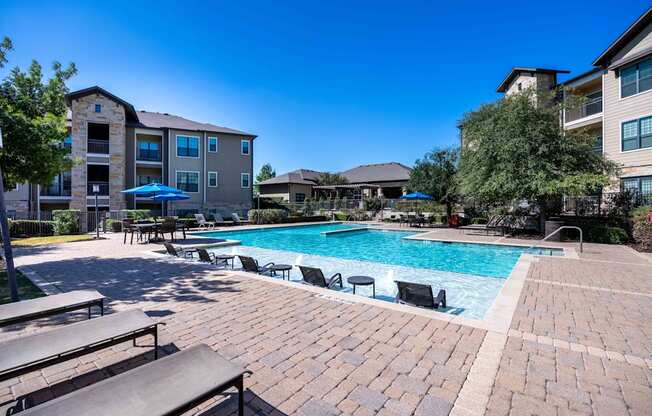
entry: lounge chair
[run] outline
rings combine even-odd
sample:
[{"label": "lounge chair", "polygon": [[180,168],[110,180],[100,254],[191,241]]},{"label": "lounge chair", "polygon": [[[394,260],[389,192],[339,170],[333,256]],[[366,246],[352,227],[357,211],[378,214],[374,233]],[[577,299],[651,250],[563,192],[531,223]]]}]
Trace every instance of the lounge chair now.
[{"label": "lounge chair", "polygon": [[274,265],[274,263],[270,262],[262,266],[259,266],[258,261],[251,257],[246,256],[238,255],[238,257],[243,267],[244,271],[260,274],[266,274],[268,273],[270,274],[274,271],[269,267]]},{"label": "lounge chair", "polygon": [[140,310],[136,309],[104,316],[71,324],[52,330],[45,331],[26,336],[11,339],[0,343],[0,382],[34,371],[97,351],[115,345],[131,340],[135,343],[137,338],[147,335],[153,335],[155,358],[158,358],[157,344],[158,340],[157,323]]},{"label": "lounge chair", "polygon": [[500,215],[490,217],[486,224],[474,224],[458,227],[460,229],[464,231],[468,230],[473,231],[484,231],[487,235],[491,230],[492,232],[501,231],[504,235],[505,226],[504,228],[503,224],[507,216]]},{"label": "lounge chair", "polygon": [[158,416],[183,414],[230,388],[236,388],[238,392],[238,416],[244,416],[244,375],[252,373],[226,360],[205,344],[200,344],[93,384],[21,412],[25,416],[48,416],[52,415],[83,416],[89,415],[98,416]]},{"label": "lounge chair", "polygon": [[425,308],[438,309],[440,305],[444,308],[446,308],[446,291],[442,289],[439,292],[436,298],[433,295],[432,286],[428,285],[401,281],[395,281],[398,287],[398,291],[395,302]]},{"label": "lounge chair", "polygon": [[228,264],[226,259],[217,259],[214,253],[210,252],[209,253],[206,249],[198,248],[197,251],[199,259],[200,262],[213,264],[217,265],[220,264],[224,264],[224,265]]},{"label": "lounge chair", "polygon": [[196,251],[195,249],[191,249],[187,250],[181,249],[176,248],[173,244],[166,242],[162,243],[165,247],[168,254],[177,257],[192,257],[192,253]]},{"label": "lounge chair", "polygon": [[221,214],[217,213],[213,214],[214,221],[216,225],[222,225],[226,226],[229,225],[234,225],[233,221],[229,221],[225,220],[224,219]]},{"label": "lounge chair", "polygon": [[103,315],[103,304],[105,297],[95,290],[78,290],[69,292],[28,300],[2,305],[0,305],[0,327],[26,322],[33,320],[76,310],[88,308],[88,318],[91,318],[92,307],[96,306],[100,308],[100,314]]},{"label": "lounge chair", "polygon": [[304,266],[299,265],[298,267],[302,274],[304,282],[311,285],[326,288],[331,288],[337,284],[339,284],[340,288],[343,287],[342,279],[342,275],[340,273],[336,273],[327,280],[324,275],[321,269],[312,267]]},{"label": "lounge chair", "polygon": [[213,221],[207,221],[203,214],[194,214],[194,216],[199,228],[215,228],[215,222]]},{"label": "lounge chair", "polygon": [[242,220],[237,213],[232,213],[231,215],[234,225],[246,224],[250,224],[248,220]]}]

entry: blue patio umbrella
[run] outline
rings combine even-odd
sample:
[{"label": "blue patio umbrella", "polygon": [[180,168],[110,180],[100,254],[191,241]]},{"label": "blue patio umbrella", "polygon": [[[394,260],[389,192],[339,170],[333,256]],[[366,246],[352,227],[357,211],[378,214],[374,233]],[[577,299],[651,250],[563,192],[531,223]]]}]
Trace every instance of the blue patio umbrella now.
[{"label": "blue patio umbrella", "polygon": [[158,183],[150,183],[150,184],[128,189],[121,191],[122,193],[131,194],[144,197],[153,196],[161,194],[184,194],[181,190]]},{"label": "blue patio umbrella", "polygon": [[163,194],[158,194],[153,196],[152,198],[154,201],[161,202],[172,201],[181,200],[185,200],[190,198],[191,197],[183,193],[161,193]]},{"label": "blue patio umbrella", "polygon": [[417,192],[413,193],[412,193],[401,196],[400,199],[415,200],[431,200],[434,198],[431,196],[423,193]]}]

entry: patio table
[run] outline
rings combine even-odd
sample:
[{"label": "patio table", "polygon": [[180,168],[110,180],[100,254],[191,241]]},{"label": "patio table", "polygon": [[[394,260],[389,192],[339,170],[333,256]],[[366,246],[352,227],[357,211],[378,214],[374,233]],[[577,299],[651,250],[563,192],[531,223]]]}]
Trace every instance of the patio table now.
[{"label": "patio table", "polygon": [[375,280],[373,277],[365,276],[352,276],[347,278],[347,282],[353,286],[353,294],[357,293],[356,292],[356,285],[365,286],[372,285],[373,289],[373,298],[375,298]]},{"label": "patio table", "polygon": [[285,280],[286,273],[287,271],[287,276],[288,282],[290,279],[290,273],[292,269],[293,266],[288,264],[277,264],[270,266],[270,269],[275,276],[277,272],[281,272],[283,280]]},{"label": "patio table", "polygon": [[[142,236],[146,233],[148,234],[148,238],[147,243],[154,241],[158,241],[158,231],[161,224],[153,223],[140,223],[136,224],[132,224],[131,226],[138,231],[138,239],[140,240]],[[149,233],[154,232],[154,240],[149,240]]]}]

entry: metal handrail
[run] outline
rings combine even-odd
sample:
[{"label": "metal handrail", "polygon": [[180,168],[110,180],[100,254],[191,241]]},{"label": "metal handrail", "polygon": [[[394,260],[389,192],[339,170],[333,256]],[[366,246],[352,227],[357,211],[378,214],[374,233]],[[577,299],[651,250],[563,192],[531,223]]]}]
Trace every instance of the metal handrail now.
[{"label": "metal handrail", "polygon": [[575,229],[579,231],[580,241],[580,252],[583,252],[583,232],[581,228],[576,226],[561,226],[561,227],[557,229],[548,235],[543,238],[539,243],[531,245],[528,249],[532,249],[541,245],[539,244],[544,242],[549,238],[558,233],[562,230],[565,229]]}]

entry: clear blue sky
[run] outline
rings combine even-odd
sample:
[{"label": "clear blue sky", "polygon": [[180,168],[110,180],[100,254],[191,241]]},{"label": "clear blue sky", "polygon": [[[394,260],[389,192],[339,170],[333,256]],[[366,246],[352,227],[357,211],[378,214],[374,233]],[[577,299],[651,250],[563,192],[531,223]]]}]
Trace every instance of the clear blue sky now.
[{"label": "clear blue sky", "polygon": [[513,65],[564,68],[576,74],[589,69],[593,59],[650,5],[648,1],[578,1],[516,2],[471,1],[425,2],[336,1],[322,2],[232,1],[228,2],[162,1],[91,2],[0,1],[0,35],[10,36],[16,45],[8,66],[26,67],[33,57],[48,67],[53,60],[76,63],[79,73],[68,85],[74,90],[97,84],[130,102],[138,109],[166,112],[255,133],[255,169],[270,161],[278,173],[297,168],[338,171],[360,164],[396,161],[410,165],[432,147],[458,144],[456,122],[463,113],[498,97],[494,90]]}]

